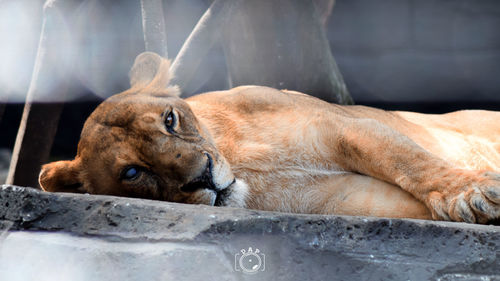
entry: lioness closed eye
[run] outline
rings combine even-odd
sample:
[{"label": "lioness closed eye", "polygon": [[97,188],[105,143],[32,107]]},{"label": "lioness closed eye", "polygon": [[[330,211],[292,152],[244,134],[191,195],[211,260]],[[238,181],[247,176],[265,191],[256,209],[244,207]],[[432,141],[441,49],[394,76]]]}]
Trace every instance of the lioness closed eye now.
[{"label": "lioness closed eye", "polygon": [[500,113],[485,111],[463,111],[441,115],[428,115],[406,112],[389,112],[361,106],[341,106],[327,103],[301,93],[256,86],[239,87],[226,91],[206,93],[184,100],[179,98],[180,92],[175,86],[169,86],[169,62],[154,54],[145,52],[137,58],[131,72],[131,88],[106,100],[93,112],[84,125],[76,158],[71,161],[60,161],[44,165],[40,175],[40,185],[47,191],[83,192],[145,198],[186,203],[244,207],[256,209],[308,213],[360,215],[433,219],[485,223],[500,216],[500,176],[497,172],[500,166]]}]

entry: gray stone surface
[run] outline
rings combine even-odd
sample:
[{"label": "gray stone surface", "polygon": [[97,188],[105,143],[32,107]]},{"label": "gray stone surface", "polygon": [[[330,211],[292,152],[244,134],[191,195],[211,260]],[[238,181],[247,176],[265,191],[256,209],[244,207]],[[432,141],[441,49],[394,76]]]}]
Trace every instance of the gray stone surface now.
[{"label": "gray stone surface", "polygon": [[[336,216],[303,215],[181,204],[104,196],[43,193],[33,189],[3,185],[0,189],[0,275],[10,280],[26,280],[34,276],[41,280],[360,280],[500,280],[500,227],[445,222]],[[236,263],[242,255],[239,250],[260,249],[261,270],[253,274],[243,273]],[[51,270],[54,266],[60,270]]]}]

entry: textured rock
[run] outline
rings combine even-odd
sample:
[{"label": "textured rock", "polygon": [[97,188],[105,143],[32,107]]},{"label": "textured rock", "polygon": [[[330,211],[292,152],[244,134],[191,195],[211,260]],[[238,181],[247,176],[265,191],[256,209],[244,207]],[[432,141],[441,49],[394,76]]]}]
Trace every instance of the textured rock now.
[{"label": "textured rock", "polygon": [[[62,194],[49,194],[32,189],[4,185],[0,190],[0,274],[10,280],[20,280],[35,276],[55,280],[108,280],[197,280],[201,279],[216,280],[404,280],[500,280],[500,227],[443,222],[337,216],[303,215],[171,203],[105,196]],[[261,269],[253,274],[243,272],[239,266],[240,250],[260,249]],[[56,263],[60,271],[48,270]]]}]

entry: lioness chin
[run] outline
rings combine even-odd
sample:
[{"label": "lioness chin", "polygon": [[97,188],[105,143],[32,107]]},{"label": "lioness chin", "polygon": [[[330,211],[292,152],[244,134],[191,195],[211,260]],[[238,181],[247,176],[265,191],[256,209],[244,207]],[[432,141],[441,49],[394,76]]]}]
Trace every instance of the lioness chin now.
[{"label": "lioness chin", "polygon": [[152,53],[143,53],[137,59],[131,71],[131,88],[106,100],[93,112],[84,125],[76,158],[70,161],[58,161],[43,166],[40,175],[40,185],[45,191],[81,192],[136,197],[185,203],[240,207],[289,212],[417,218],[485,223],[500,216],[500,176],[497,172],[500,166],[500,113],[485,111],[463,111],[441,115],[428,115],[406,112],[391,112],[360,106],[339,106],[296,92],[256,86],[244,86],[225,91],[206,93],[183,100],[179,98],[180,92],[175,86],[169,86],[169,62]]}]

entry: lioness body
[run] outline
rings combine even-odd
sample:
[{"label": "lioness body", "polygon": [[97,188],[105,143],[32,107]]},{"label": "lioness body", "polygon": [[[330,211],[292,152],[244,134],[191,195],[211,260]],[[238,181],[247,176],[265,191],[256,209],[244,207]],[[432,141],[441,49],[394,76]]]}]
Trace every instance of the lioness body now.
[{"label": "lioness body", "polygon": [[[196,96],[186,100],[195,114],[210,130],[219,149],[229,162],[236,176],[243,179],[251,186],[248,207],[258,209],[286,211],[291,212],[353,214],[397,217],[431,218],[426,206],[400,188],[380,180],[347,171],[335,162],[335,158],[344,157],[335,150],[335,144],[338,140],[338,131],[348,124],[345,120],[363,118],[374,119],[402,133],[430,152],[455,164],[460,168],[486,170],[497,170],[500,165],[499,149],[500,127],[496,120],[500,120],[500,113],[488,111],[463,111],[440,115],[429,115],[407,112],[390,112],[362,106],[341,106],[327,103],[303,94],[255,86],[243,86],[226,91],[214,92]],[[363,132],[358,132],[360,141],[371,142],[370,138],[363,139]]]},{"label": "lioness body", "polygon": [[360,106],[345,106],[333,105],[301,93],[256,86],[244,86],[225,91],[207,93],[184,100],[179,98],[180,92],[176,87],[166,87],[170,78],[168,62],[154,54],[144,53],[137,58],[131,73],[131,89],[107,99],[92,114],[84,124],[76,158],[71,161],[60,161],[44,165],[40,174],[40,185],[47,191],[68,191],[136,197],[187,203],[242,207],[267,210],[308,213],[362,215],[451,220],[484,223],[500,216],[500,121],[500,113],[484,111],[463,111],[441,115],[428,115],[405,112],[391,112]]}]

